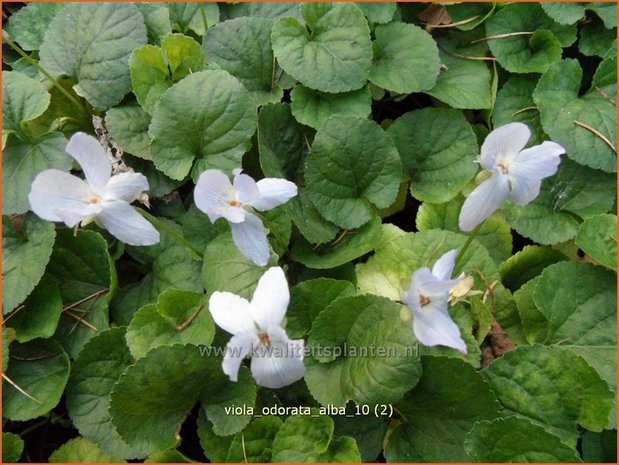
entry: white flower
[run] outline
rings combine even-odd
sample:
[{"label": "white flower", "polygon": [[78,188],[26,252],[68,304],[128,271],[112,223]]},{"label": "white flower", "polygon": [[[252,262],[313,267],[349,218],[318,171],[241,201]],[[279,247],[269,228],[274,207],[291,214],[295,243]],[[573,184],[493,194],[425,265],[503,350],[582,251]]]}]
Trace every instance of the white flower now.
[{"label": "white flower", "polygon": [[565,148],[554,142],[546,141],[539,145],[522,150],[532,134],[525,124],[516,122],[502,126],[489,133],[481,147],[480,165],[491,172],[491,176],[477,187],[464,202],[459,217],[460,230],[470,231],[496,211],[507,197],[517,205],[523,206],[535,199],[539,193],[542,179],[554,175],[560,163],[560,155],[565,154]]},{"label": "white flower", "polygon": [[209,310],[216,324],[233,335],[227,345],[222,367],[224,372],[233,381],[237,381],[240,364],[247,355],[252,355],[251,371],[258,385],[270,388],[279,388],[290,384],[302,378],[305,371],[303,362],[304,340],[290,340],[281,325],[286,312],[290,296],[287,282],[283,270],[279,267],[273,267],[266,271],[259,281],[251,302],[237,295],[227,292],[214,291],[209,301]]},{"label": "white flower", "polygon": [[269,246],[265,229],[260,218],[250,212],[249,206],[259,211],[269,210],[286,202],[291,198],[297,195],[297,186],[293,183],[284,179],[266,178],[257,182],[239,169],[233,170],[234,178],[233,184],[225,173],[219,170],[210,169],[203,172],[197,181],[194,193],[194,200],[197,207],[208,215],[211,222],[223,217],[230,223],[234,242],[243,255],[259,266],[266,266],[270,255]]},{"label": "white flower", "polygon": [[79,224],[85,225],[93,220],[121,241],[130,245],[150,245],[160,242],[159,233],[152,225],[129,205],[150,187],[145,176],[138,173],[122,173],[111,176],[112,167],[104,149],[94,137],[78,132],[71,137],[65,150],[80,166],[85,176],[86,181],[68,173],[53,169],[43,171],[34,179],[28,198],[32,211],[40,217],[49,221],[61,221],[71,228]]},{"label": "white flower", "polygon": [[431,270],[426,267],[420,268],[413,273],[409,290],[405,292],[402,299],[413,314],[413,331],[419,342],[427,346],[441,345],[456,349],[462,353],[466,353],[467,347],[460,334],[460,330],[448,313],[448,303],[450,296],[449,291],[459,284],[459,279],[451,279],[451,274],[453,270],[457,251],[455,249],[446,253],[438,259]]}]

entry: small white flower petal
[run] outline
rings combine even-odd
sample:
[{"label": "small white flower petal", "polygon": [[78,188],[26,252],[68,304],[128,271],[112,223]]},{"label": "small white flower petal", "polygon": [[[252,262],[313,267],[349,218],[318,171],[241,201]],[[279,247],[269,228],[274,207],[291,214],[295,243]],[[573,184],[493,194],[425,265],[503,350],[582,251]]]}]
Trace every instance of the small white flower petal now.
[{"label": "small white flower petal", "polygon": [[415,336],[423,345],[430,346],[440,345],[453,348],[462,353],[466,353],[467,349],[466,345],[460,334],[460,329],[451,318],[447,311],[447,302],[438,301],[424,306],[421,312],[414,312],[413,317],[413,329]]},{"label": "small white flower petal", "polygon": [[441,256],[435,263],[432,269],[432,274],[439,279],[444,280],[450,280],[452,275],[453,269],[455,265],[455,261],[457,254],[457,249],[452,249]]},{"label": "small white flower petal", "polygon": [[530,129],[523,123],[516,122],[510,123],[495,129],[489,133],[482,145],[480,153],[480,162],[481,166],[492,171],[496,166],[497,160],[503,159],[515,156],[524,148],[531,135]]},{"label": "small white flower petal", "polygon": [[259,211],[264,211],[272,209],[287,202],[288,200],[297,195],[298,191],[297,186],[293,183],[284,179],[270,178],[265,178],[257,182],[257,186],[259,191],[259,196],[250,204]]},{"label": "small white flower petal", "polygon": [[290,299],[288,284],[284,273],[281,267],[272,267],[264,273],[259,280],[251,302],[251,310],[253,318],[260,328],[265,329],[273,325],[279,326],[284,318]]},{"label": "small white flower petal", "polygon": [[286,342],[282,342],[271,340],[269,347],[262,347],[255,351],[252,357],[251,366],[251,371],[258,385],[275,389],[289,385],[297,381],[303,377],[305,373],[305,367],[303,362],[304,340],[290,340]]},{"label": "small white flower petal", "polygon": [[560,156],[565,153],[565,149],[560,145],[550,141],[546,141],[539,145],[523,150],[516,158],[510,167],[509,176],[511,184],[511,191],[508,197],[516,204],[522,206],[527,204],[536,198],[539,194],[542,179],[554,175],[557,171],[561,160]]},{"label": "small white flower petal", "polygon": [[150,188],[146,177],[139,173],[132,173],[128,172],[115,175],[111,177],[104,190],[102,196],[104,200],[120,200],[130,203],[139,198],[142,193]]},{"label": "small white flower petal", "polygon": [[462,231],[470,231],[496,211],[507,197],[509,193],[509,185],[507,176],[495,172],[491,177],[480,184],[466,199],[461,209],[459,217],[459,226]]},{"label": "small white flower petal", "polygon": [[111,163],[104,148],[96,138],[82,132],[78,132],[72,136],[67,145],[65,151],[76,160],[82,169],[88,183],[96,189],[103,189],[109,181],[111,174]]},{"label": "small white flower petal", "polygon": [[245,357],[255,349],[260,342],[256,334],[252,332],[243,332],[235,335],[231,338],[226,347],[226,350],[222,364],[222,371],[235,383],[238,379],[238,373],[240,365]]},{"label": "small white flower petal", "polygon": [[459,279],[449,280],[442,280],[433,275],[431,271],[427,268],[422,268],[417,270],[413,273],[412,286],[416,288],[420,294],[427,297],[440,295],[448,293],[450,289],[458,284]]},{"label": "small white flower petal", "polygon": [[[31,186],[31,190],[28,197],[32,211],[41,218],[50,221],[64,221],[66,217],[62,218],[58,216],[58,211],[64,211],[73,212],[83,219],[87,216],[100,211],[100,207],[88,207],[90,200],[96,198],[96,195],[88,183],[77,177],[59,170],[51,169],[39,173],[35,178]],[[71,224],[66,225],[73,227],[80,219]]]},{"label": "small white flower petal", "polygon": [[258,198],[259,193],[256,181],[248,175],[240,173],[240,171],[235,173],[233,184],[234,187],[237,192],[237,200],[243,204],[249,204],[257,198]]},{"label": "small white flower petal", "polygon": [[63,210],[55,209],[54,211],[60,220],[65,223],[68,227],[72,227],[76,226],[80,222],[94,218],[94,216],[102,211],[101,205],[84,204],[82,209]]},{"label": "small white flower petal", "polygon": [[[230,202],[236,201],[236,192],[229,179],[221,170],[211,169],[203,172],[198,179],[194,191],[194,200],[197,207],[209,216],[211,223],[221,217],[226,217],[228,210],[232,209]],[[238,213],[232,213],[232,215],[238,215]],[[234,220],[227,218],[231,221]]]},{"label": "small white flower petal", "polygon": [[270,251],[265,229],[260,219],[254,215],[247,213],[245,216],[245,221],[238,223],[231,223],[231,228],[233,240],[237,247],[244,256],[259,266],[265,266],[268,262]]},{"label": "small white flower petal", "polygon": [[160,241],[160,236],[158,231],[154,228],[152,224],[140,215],[132,206],[125,202],[121,201],[104,201],[102,211],[96,215],[97,222],[111,234],[118,239],[128,245],[141,246],[146,246],[155,244]]},{"label": "small white flower petal", "polygon": [[237,295],[227,292],[214,291],[209,300],[209,310],[216,324],[226,331],[234,335],[247,332],[257,334],[257,328],[252,318],[249,301]]}]

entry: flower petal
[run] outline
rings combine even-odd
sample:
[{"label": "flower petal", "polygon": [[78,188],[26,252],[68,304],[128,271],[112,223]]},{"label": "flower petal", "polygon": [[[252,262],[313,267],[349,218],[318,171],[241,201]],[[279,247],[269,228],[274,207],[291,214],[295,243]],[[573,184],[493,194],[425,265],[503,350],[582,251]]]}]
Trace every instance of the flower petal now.
[{"label": "flower petal", "polygon": [[447,280],[451,279],[457,253],[457,249],[452,249],[441,256],[435,263],[432,269],[432,274],[439,279],[443,280]]},{"label": "flower petal", "polygon": [[458,279],[450,280],[442,280],[438,278],[427,268],[422,268],[417,270],[413,273],[412,286],[416,288],[420,294],[427,297],[432,296],[446,295],[452,287],[456,286],[459,281]]},{"label": "flower petal", "polygon": [[550,141],[545,141],[540,145],[529,148],[520,152],[510,167],[509,176],[511,183],[511,190],[509,197],[514,203],[521,206],[525,205],[535,199],[539,194],[542,179],[554,175],[557,171],[561,160],[560,156],[565,153],[565,149],[560,145]]},{"label": "flower petal", "polygon": [[275,389],[289,385],[297,381],[303,377],[305,372],[305,367],[303,362],[304,340],[289,340],[286,342],[282,342],[271,340],[270,346],[266,347],[262,346],[253,353],[251,364],[251,371],[258,385]]},{"label": "flower petal", "polygon": [[107,201],[103,203],[103,209],[96,217],[97,221],[111,234],[118,239],[128,245],[141,246],[146,246],[155,244],[160,241],[160,236],[158,231],[132,207],[128,203],[121,201]]},{"label": "flower petal", "polygon": [[[236,201],[236,192],[229,179],[221,170],[211,169],[203,172],[198,179],[194,191],[194,200],[197,207],[209,216],[211,223],[221,217],[227,217],[228,212],[231,208],[230,202]],[[243,217],[244,213],[240,212]],[[231,221],[234,220],[227,218]]]},{"label": "flower petal", "polygon": [[251,302],[251,310],[253,318],[260,328],[265,329],[272,325],[279,326],[284,318],[289,303],[290,297],[287,280],[281,267],[272,267],[264,273],[259,280]]},{"label": "flower petal", "polygon": [[428,346],[433,346],[440,345],[453,348],[462,353],[467,353],[467,346],[461,336],[459,328],[448,314],[446,302],[435,302],[424,306],[422,312],[413,312],[413,329],[415,336],[421,344]]},{"label": "flower petal", "polygon": [[133,173],[127,172],[112,176],[105,188],[102,196],[104,200],[120,200],[130,203],[139,198],[140,194],[150,188],[146,177],[139,173]]},{"label": "flower petal", "polygon": [[214,291],[209,300],[209,310],[216,324],[226,331],[232,334],[239,334],[245,332],[257,334],[257,329],[252,317],[250,309],[250,303],[245,299],[229,292]]},{"label": "flower petal", "polygon": [[489,133],[481,147],[480,162],[481,166],[492,171],[496,166],[497,160],[515,156],[524,148],[531,135],[530,129],[523,123],[516,122],[507,124],[495,129]]},{"label": "flower petal", "polygon": [[459,217],[459,226],[462,231],[470,231],[496,211],[507,197],[509,193],[508,179],[505,175],[494,173],[491,177],[480,184],[466,199],[461,209]]},{"label": "flower petal", "polygon": [[65,221],[65,217],[58,216],[58,211],[72,212],[82,218],[67,225],[71,227],[92,214],[99,212],[102,207],[87,203],[89,200],[97,196],[87,182],[68,173],[59,170],[51,169],[39,173],[33,181],[28,198],[32,211],[41,218],[50,221]]},{"label": "flower petal", "polygon": [[237,200],[243,204],[249,204],[256,199],[259,195],[258,187],[254,179],[249,176],[245,174],[241,174],[240,170],[235,170],[235,174],[234,178],[233,185],[237,192]]},{"label": "flower petal", "polygon": [[257,182],[257,186],[259,191],[259,197],[250,204],[259,211],[264,211],[269,210],[285,203],[290,199],[298,194],[297,186],[293,183],[284,179],[272,178],[266,178]]},{"label": "flower petal", "polygon": [[260,219],[254,215],[247,213],[245,216],[245,221],[238,223],[231,223],[232,237],[237,247],[244,256],[259,266],[265,266],[268,262],[270,251],[265,229]]},{"label": "flower petal", "polygon": [[244,332],[236,334],[232,337],[226,346],[226,350],[222,364],[222,371],[235,383],[238,379],[238,372],[243,359],[257,347],[260,343],[259,339],[255,333],[251,332]]},{"label": "flower petal", "polygon": [[103,189],[109,181],[111,173],[111,163],[104,148],[96,138],[82,132],[78,132],[72,136],[67,145],[65,151],[76,160],[82,169],[88,183],[96,189]]}]

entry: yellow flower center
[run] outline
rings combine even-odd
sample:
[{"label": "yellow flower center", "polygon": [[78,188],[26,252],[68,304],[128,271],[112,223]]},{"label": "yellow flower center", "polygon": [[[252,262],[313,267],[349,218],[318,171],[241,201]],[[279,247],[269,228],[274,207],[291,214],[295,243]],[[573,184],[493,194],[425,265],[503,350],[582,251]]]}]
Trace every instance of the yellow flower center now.
[{"label": "yellow flower center", "polygon": [[423,306],[427,305],[430,301],[430,299],[429,298],[425,296],[420,294],[419,301],[421,306]]},{"label": "yellow flower center", "polygon": [[259,335],[259,339],[262,344],[266,346],[269,346],[270,340],[268,334],[264,334],[264,333]]},{"label": "yellow flower center", "polygon": [[96,196],[88,200],[88,203],[91,204],[97,204],[101,202],[101,200],[99,196]]},{"label": "yellow flower center", "polygon": [[240,202],[237,200],[234,199],[229,201],[228,202],[231,207],[237,207],[241,206],[241,202]]},{"label": "yellow flower center", "polygon": [[500,170],[503,174],[508,174],[508,167],[504,161],[502,160],[500,160],[497,164]]}]

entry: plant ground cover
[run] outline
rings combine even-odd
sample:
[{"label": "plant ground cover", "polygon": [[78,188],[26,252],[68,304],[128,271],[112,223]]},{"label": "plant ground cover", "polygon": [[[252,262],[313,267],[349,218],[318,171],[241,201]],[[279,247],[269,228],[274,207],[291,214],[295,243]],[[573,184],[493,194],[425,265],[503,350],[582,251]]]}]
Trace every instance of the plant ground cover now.
[{"label": "plant ground cover", "polygon": [[3,192],[2,462],[616,462],[616,3],[51,3],[3,4],[2,143]]}]

